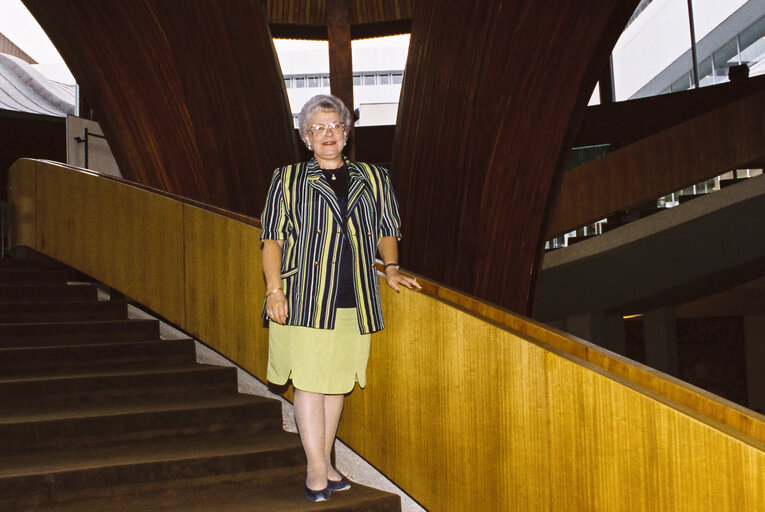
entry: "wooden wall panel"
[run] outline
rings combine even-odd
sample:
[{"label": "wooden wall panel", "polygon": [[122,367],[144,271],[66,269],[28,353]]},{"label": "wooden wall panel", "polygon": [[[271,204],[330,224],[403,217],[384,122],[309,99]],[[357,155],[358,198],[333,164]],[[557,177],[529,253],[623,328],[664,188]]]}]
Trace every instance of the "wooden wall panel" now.
[{"label": "wooden wall panel", "polygon": [[[707,415],[702,408],[739,413],[723,400],[685,386],[685,391],[700,401],[679,404],[660,391],[662,381],[679,388],[679,383],[528,320],[482,305],[484,315],[448,303],[430,292],[439,288],[424,279],[425,293],[381,289],[387,328],[373,337],[367,387],[349,395],[339,436],[429,510],[558,510],[565,511],[658,510],[687,511],[754,510],[765,501],[765,436],[755,439],[743,431],[765,432],[765,420],[753,413],[723,424]],[[38,204],[45,202],[44,221],[38,222],[36,248],[54,257],[62,253],[73,267],[109,277],[108,285],[136,285],[109,266],[115,258],[135,257],[137,253],[126,253],[124,221],[100,223],[101,238],[90,240],[83,236],[97,224],[88,205],[75,200],[70,212],[61,210],[74,197],[99,198],[106,209],[97,213],[113,217],[121,211],[148,210],[153,214],[133,220],[141,228],[130,234],[135,250],[153,254],[167,243],[167,232],[180,216],[185,227],[180,229],[186,250],[174,289],[183,290],[180,328],[199,332],[200,339],[261,379],[264,373],[266,329],[258,319],[264,291],[256,226],[143,190],[53,164],[39,163]],[[139,282],[166,278],[149,258],[137,258],[134,275]],[[154,311],[172,319],[177,298],[154,296]],[[34,165],[27,161],[13,168],[11,179],[17,183],[16,173],[36,172]],[[610,365],[632,367],[617,374],[606,370]],[[647,374],[653,388],[636,383]],[[469,297],[453,301],[468,306]],[[503,327],[496,320],[511,317]],[[58,208],[58,219],[48,218]],[[507,328],[511,320],[519,329]]]},{"label": "wooden wall panel", "polygon": [[129,2],[93,2],[82,0],[25,0],[25,4],[41,24],[68,65],[96,113],[123,175],[129,179],[234,211],[259,214],[273,168],[295,160],[296,154],[285,92],[260,0],[239,0],[225,1],[137,0]]},{"label": "wooden wall panel", "polygon": [[395,184],[403,210],[404,239],[401,254],[402,263],[409,268],[474,295],[522,313],[532,312],[549,198],[555,188],[589,96],[613,46],[638,1],[568,0],[552,3],[526,0],[508,3],[489,0],[464,1],[450,2],[448,9],[437,3],[417,2],[413,18],[411,41],[400,106],[397,139],[394,149]]}]

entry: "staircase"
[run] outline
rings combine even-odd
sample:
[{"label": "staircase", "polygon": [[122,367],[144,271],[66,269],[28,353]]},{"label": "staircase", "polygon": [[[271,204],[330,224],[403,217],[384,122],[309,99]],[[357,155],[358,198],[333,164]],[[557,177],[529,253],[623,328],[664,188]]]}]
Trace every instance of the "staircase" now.
[{"label": "staircase", "polygon": [[279,401],[237,393],[236,369],[196,364],[193,340],[160,340],[158,321],[128,319],[126,301],[99,300],[94,283],[75,284],[72,272],[52,263],[33,260],[0,260],[0,510],[9,511],[296,511],[311,510],[369,512],[400,511],[400,497],[356,484],[348,491],[335,493],[329,502],[310,504],[303,497],[305,460],[298,436],[283,431]]}]

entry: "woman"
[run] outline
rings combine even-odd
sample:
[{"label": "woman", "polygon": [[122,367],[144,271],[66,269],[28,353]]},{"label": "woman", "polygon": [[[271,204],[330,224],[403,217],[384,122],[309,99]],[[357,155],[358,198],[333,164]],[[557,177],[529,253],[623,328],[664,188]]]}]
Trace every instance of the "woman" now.
[{"label": "woman", "polygon": [[378,251],[384,263],[387,284],[398,293],[401,287],[421,289],[415,279],[400,272],[398,266],[399,212],[387,171],[377,166],[348,161],[342,154],[352,122],[349,111],[338,97],[319,94],[308,101],[299,113],[300,136],[314,155],[313,160],[283,167],[275,171],[262,216],[263,265],[267,288],[264,317],[270,319],[268,381],[281,385],[292,379],[296,422],[307,458],[306,497],[309,501],[325,501],[333,492],[350,488],[350,483],[331,466],[330,456],[343,406],[344,395],[350,392],[357,382],[364,388],[371,333],[384,328],[375,262]]}]

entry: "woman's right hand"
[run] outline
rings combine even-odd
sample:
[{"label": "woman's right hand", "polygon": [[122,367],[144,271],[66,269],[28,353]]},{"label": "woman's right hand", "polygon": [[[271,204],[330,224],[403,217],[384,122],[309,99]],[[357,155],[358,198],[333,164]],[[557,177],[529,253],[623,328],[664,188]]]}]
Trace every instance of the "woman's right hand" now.
[{"label": "woman's right hand", "polygon": [[288,316],[288,305],[286,297],[282,289],[279,289],[268,296],[266,300],[266,311],[269,318],[279,324],[284,325]]}]

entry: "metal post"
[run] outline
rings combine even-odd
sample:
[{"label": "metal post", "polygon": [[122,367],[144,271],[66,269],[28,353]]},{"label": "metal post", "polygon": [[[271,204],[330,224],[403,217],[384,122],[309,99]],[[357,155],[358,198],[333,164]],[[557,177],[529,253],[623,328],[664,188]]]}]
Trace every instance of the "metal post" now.
[{"label": "metal post", "polygon": [[687,0],[689,15],[689,22],[691,41],[692,67],[692,74],[695,88],[698,90],[699,86],[698,65],[696,47],[695,27],[692,4],[692,0]]}]

